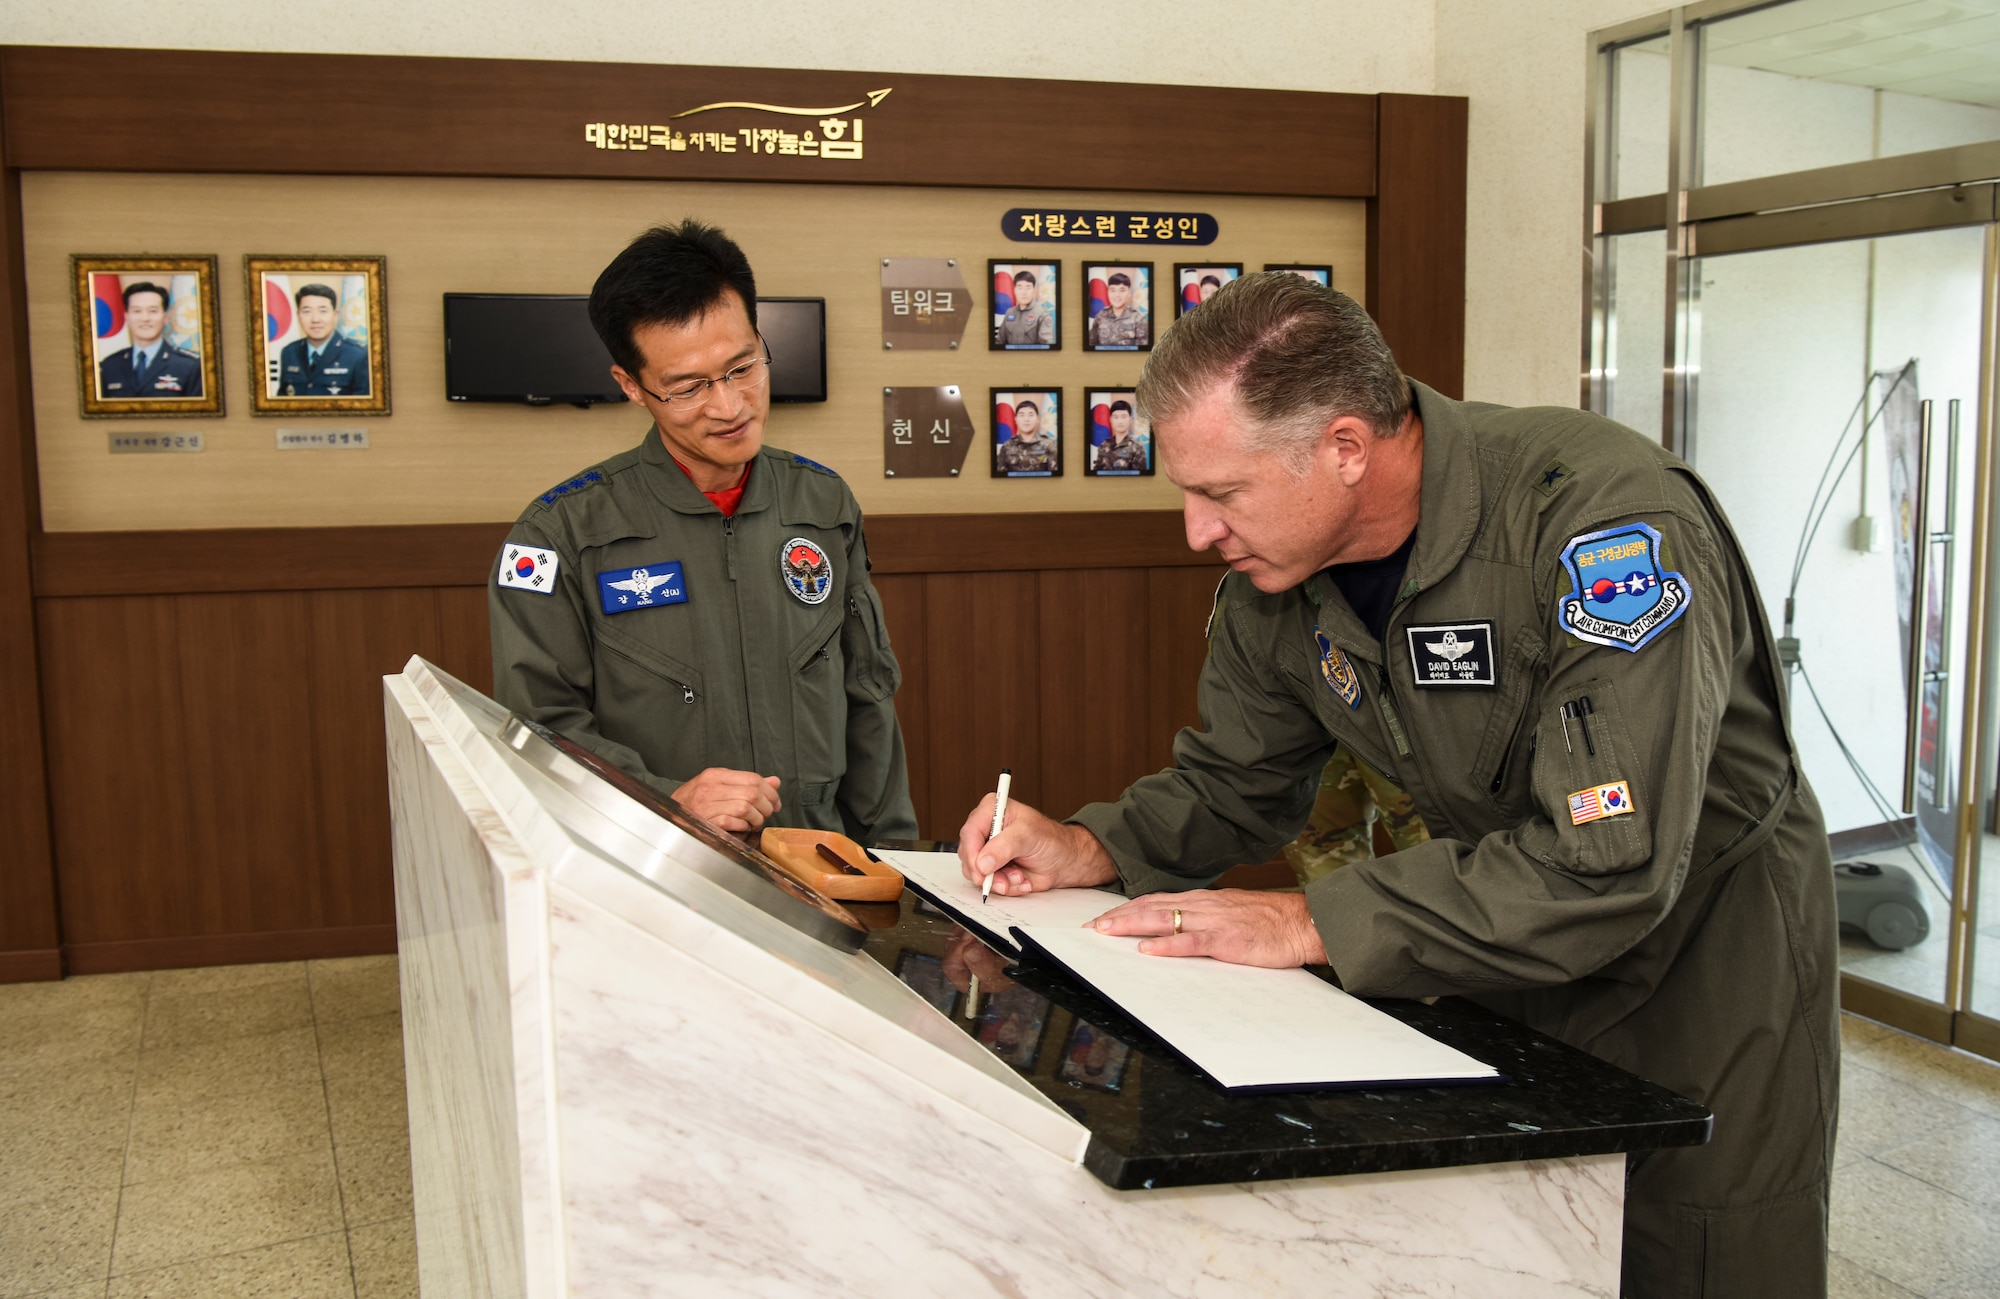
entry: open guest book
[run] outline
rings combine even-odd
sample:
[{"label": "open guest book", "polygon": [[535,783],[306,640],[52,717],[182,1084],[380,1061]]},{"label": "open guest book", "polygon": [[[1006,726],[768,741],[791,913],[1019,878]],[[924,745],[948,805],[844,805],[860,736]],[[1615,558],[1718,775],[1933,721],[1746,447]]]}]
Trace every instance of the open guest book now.
[{"label": "open guest book", "polygon": [[1087,922],[1125,900],[1122,895],[1098,889],[1068,889],[1017,897],[994,895],[982,906],[978,887],[965,881],[955,854],[877,850],[918,892],[1005,951],[1047,958],[1114,1004],[1229,1091],[1368,1087],[1504,1081],[1498,1071],[1433,1039],[1303,969],[1269,969],[1229,964],[1202,957],[1172,958],[1141,954],[1136,939],[1098,934]]}]

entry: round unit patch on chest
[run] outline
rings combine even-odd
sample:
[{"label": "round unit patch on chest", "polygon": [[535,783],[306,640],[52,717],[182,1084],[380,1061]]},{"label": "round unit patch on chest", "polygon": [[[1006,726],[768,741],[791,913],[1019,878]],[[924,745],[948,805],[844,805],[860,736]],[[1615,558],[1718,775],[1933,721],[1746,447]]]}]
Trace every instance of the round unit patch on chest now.
[{"label": "round unit patch on chest", "polygon": [[832,591],[833,577],[830,560],[824,550],[817,543],[802,537],[794,537],[784,544],[780,557],[781,572],[788,587],[799,600],[809,605],[818,605],[827,600]]}]

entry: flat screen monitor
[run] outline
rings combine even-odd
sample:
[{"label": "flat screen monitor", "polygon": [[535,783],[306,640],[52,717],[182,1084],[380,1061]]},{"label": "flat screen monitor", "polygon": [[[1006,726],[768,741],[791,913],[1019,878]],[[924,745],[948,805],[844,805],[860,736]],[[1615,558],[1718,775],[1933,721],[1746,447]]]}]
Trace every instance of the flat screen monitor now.
[{"label": "flat screen monitor", "polygon": [[[627,400],[608,372],[613,361],[588,322],[587,295],[475,294],[444,294],[447,394],[450,400],[580,405]],[[825,347],[825,302],[823,298],[759,297],[758,324],[772,351],[771,397],[774,402],[824,402],[827,398]]]},{"label": "flat screen monitor", "polygon": [[444,294],[447,397],[453,401],[509,402],[539,405],[562,403],[583,406],[627,400],[609,373],[612,360],[588,321],[586,295],[466,294]]},{"label": "flat screen monitor", "polygon": [[758,297],[758,326],[770,346],[772,357],[772,401],[795,403],[827,401],[825,302],[824,298]]}]

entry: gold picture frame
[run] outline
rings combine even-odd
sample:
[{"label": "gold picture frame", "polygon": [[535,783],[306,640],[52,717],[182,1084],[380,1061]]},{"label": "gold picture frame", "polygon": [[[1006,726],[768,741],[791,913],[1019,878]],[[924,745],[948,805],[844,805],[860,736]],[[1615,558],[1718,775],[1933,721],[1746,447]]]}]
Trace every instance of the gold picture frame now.
[{"label": "gold picture frame", "polygon": [[217,258],[212,255],[76,255],[71,256],[79,404],[83,418],[157,418],[219,416],[225,411],[221,377]]},{"label": "gold picture frame", "polygon": [[391,413],[386,300],[386,256],[292,256],[252,254],[244,257],[246,324],[251,362],[252,414],[294,416],[387,415]]}]

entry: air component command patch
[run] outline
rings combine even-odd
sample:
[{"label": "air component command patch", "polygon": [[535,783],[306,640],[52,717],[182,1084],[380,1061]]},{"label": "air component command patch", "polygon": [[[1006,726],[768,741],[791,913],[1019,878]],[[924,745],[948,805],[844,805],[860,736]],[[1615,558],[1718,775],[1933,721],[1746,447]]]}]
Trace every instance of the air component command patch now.
[{"label": "air component command patch", "polygon": [[1358,708],[1362,696],[1358,676],[1352,663],[1323,633],[1319,628],[1315,626],[1314,635],[1319,651],[1320,668],[1329,687],[1352,709]]},{"label": "air component command patch", "polygon": [[555,579],[559,569],[559,556],[551,550],[511,543],[504,546],[496,578],[496,586],[542,594],[554,594]]},{"label": "air component command patch", "polygon": [[1562,599],[1558,622],[1568,632],[1586,642],[1636,652],[1685,613],[1692,595],[1681,573],[1662,571],[1659,560],[1660,532],[1642,521],[1574,537],[1566,546],[1560,558],[1572,581],[1573,591]]},{"label": "air component command patch", "polygon": [[1582,790],[1568,795],[1567,804],[1573,825],[1580,825],[1610,817],[1628,814],[1633,811],[1628,782],[1619,781]]},{"label": "air component command patch", "polygon": [[688,597],[681,563],[672,561],[601,572],[597,576],[602,611],[609,615],[650,607],[687,602]]},{"label": "air component command patch", "polygon": [[832,592],[833,576],[829,558],[819,545],[803,537],[794,537],[785,543],[780,556],[781,570],[787,586],[799,600],[809,605],[817,605],[826,601]]}]

